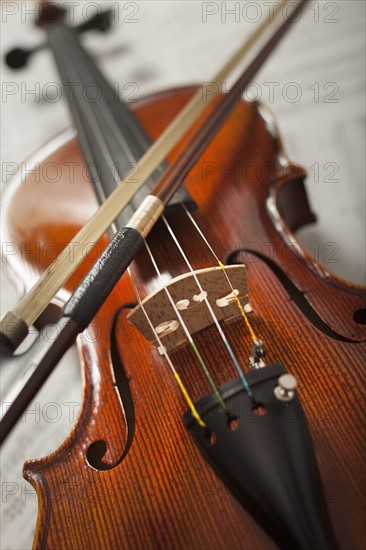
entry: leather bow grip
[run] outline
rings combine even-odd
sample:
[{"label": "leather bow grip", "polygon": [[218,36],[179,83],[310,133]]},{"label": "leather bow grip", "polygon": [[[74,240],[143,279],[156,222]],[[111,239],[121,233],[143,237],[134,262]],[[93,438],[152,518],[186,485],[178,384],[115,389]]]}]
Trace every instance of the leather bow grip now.
[{"label": "leather bow grip", "polygon": [[130,227],[124,227],[115,236],[109,245],[78,287],[64,307],[63,316],[72,318],[77,324],[81,333],[86,328],[105,301],[142,246],[144,241],[143,238],[138,231]]}]

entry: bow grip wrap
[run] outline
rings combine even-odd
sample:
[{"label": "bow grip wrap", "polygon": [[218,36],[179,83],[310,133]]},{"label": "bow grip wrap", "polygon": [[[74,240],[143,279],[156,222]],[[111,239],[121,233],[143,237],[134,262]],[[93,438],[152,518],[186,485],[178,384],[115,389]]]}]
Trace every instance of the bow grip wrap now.
[{"label": "bow grip wrap", "polygon": [[66,304],[62,316],[71,318],[77,323],[80,333],[86,328],[105,301],[142,246],[144,241],[142,237],[138,231],[130,227],[123,227],[116,235]]}]

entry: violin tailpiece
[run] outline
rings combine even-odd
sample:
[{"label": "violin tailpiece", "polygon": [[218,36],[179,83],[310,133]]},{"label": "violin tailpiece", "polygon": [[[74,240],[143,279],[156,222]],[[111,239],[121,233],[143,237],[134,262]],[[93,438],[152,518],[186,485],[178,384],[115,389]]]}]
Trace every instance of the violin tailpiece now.
[{"label": "violin tailpiece", "polygon": [[334,550],[337,546],[332,530],[324,498],[312,443],[304,413],[297,397],[286,403],[276,397],[278,379],[286,372],[281,364],[276,364],[248,373],[247,378],[254,395],[254,402],[249,398],[239,378],[233,380],[220,387],[220,393],[230,413],[224,414],[213,393],[196,403],[196,409],[208,428],[201,428],[188,410],[184,416],[185,424],[203,456],[233,493],[272,536],[285,548]]}]

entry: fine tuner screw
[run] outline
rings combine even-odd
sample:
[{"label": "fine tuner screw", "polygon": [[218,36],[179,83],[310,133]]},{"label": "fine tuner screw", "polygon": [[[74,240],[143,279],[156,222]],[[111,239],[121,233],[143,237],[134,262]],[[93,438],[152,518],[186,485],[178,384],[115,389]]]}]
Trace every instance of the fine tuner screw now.
[{"label": "fine tuner screw", "polygon": [[274,388],[274,394],[277,399],[285,403],[292,401],[295,397],[296,389],[298,385],[297,379],[293,375],[289,374],[284,374],[279,377],[278,381],[278,385]]},{"label": "fine tuner screw", "polygon": [[255,341],[254,339],[252,346],[251,355],[249,359],[249,365],[251,369],[258,369],[264,367],[265,365],[263,361],[263,357],[265,356],[265,349],[262,341],[258,339],[256,339]]}]

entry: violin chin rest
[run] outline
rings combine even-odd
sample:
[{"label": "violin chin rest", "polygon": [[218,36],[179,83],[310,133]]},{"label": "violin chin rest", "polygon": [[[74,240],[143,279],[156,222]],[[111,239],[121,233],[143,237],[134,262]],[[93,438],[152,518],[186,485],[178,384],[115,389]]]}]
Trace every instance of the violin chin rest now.
[{"label": "violin chin rest", "polygon": [[185,424],[203,456],[231,491],[269,533],[282,548],[335,550],[337,546],[328,514],[312,443],[302,407],[296,394],[289,403],[276,398],[279,378],[286,373],[282,365],[275,364],[250,372],[246,377],[255,398],[250,398],[240,379],[233,380],[218,388],[229,412],[225,412],[212,393],[196,403],[196,408],[207,428],[202,428],[188,410],[184,416]]}]

